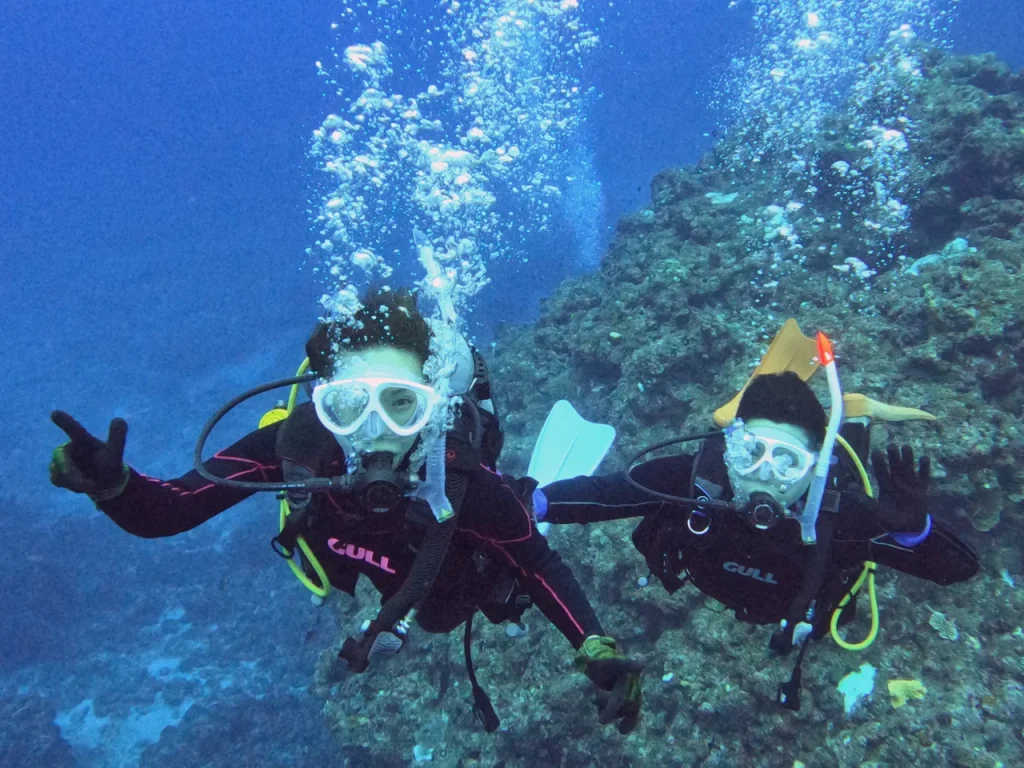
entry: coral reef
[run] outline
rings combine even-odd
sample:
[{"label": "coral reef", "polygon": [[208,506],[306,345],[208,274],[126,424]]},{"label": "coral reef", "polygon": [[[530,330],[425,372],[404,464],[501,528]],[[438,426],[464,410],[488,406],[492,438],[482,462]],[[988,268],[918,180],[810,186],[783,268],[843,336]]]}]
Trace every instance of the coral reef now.
[{"label": "coral reef", "polygon": [[140,768],[156,768],[171,765],[233,768],[237,766],[290,766],[346,765],[345,760],[339,760],[336,746],[323,728],[319,707],[312,700],[269,691],[262,698],[217,702],[213,708],[198,704],[190,708],[180,724],[164,730],[158,742],[144,749],[139,764]]},{"label": "coral reef", "polygon": [[10,737],[0,738],[0,764],[8,766],[24,766],[28,768],[75,768],[78,764],[69,745],[61,736],[59,728],[55,722],[56,712],[43,698],[30,695],[23,695],[0,700],[0,717]]},{"label": "coral reef", "polygon": [[[599,273],[562,286],[547,302],[535,327],[505,329],[494,365],[500,393],[507,401],[508,456],[525,456],[551,401],[566,396],[590,417],[617,426],[618,466],[639,447],[684,431],[705,428],[710,412],[737,390],[786,316],[834,335],[846,390],[933,411],[940,421],[899,432],[938,460],[940,506],[984,532],[998,524],[1001,512],[1024,500],[1020,419],[1024,411],[1019,369],[1024,301],[1020,274],[1024,253],[1024,81],[990,56],[954,57],[931,52],[917,99],[907,107],[918,132],[912,147],[921,191],[911,206],[911,227],[902,259],[885,272],[865,277],[845,261],[862,257],[863,225],[855,209],[845,209],[846,226],[817,228],[802,219],[812,206],[786,199],[781,184],[792,181],[789,168],[744,172],[730,169],[730,148],[721,146],[695,169],[668,170],[653,181],[651,207],[622,221]],[[855,144],[823,136],[816,155],[827,172],[837,162],[834,145],[850,146],[849,164],[858,165]],[[731,189],[740,196],[727,206],[709,201],[707,189]],[[779,230],[804,234],[776,260]],[[816,201],[817,214],[829,204]]]},{"label": "coral reef", "polygon": [[335,634],[327,616],[313,610],[286,569],[266,558],[266,534],[223,526],[217,551],[200,543],[209,532],[158,543],[128,537],[100,514],[47,519],[34,503],[0,494],[0,501],[8,514],[8,535],[31,546],[0,578],[5,601],[0,626],[6,652],[0,667],[0,765],[24,768],[160,765],[324,766],[337,764],[337,749],[320,716],[321,704],[307,693],[308,677],[322,646]]},{"label": "coral reef", "polygon": [[[599,272],[565,283],[546,301],[535,325],[503,328],[490,364],[507,437],[501,468],[521,474],[547,411],[558,398],[570,399],[586,417],[615,425],[619,438],[602,471],[619,470],[642,446],[707,427],[711,413],[740,387],[787,316],[832,335],[845,388],[892,403],[926,408],[939,420],[875,429],[875,442],[905,441],[933,458],[935,513],[954,524],[982,555],[984,572],[948,590],[889,571],[877,575],[882,624],[878,641],[861,653],[842,652],[826,639],[808,651],[801,711],[784,711],[775,704],[776,686],[790,675],[791,663],[768,652],[768,629],[738,622],[716,602],[689,588],[670,595],[649,582],[645,565],[629,544],[631,522],[553,530],[550,538],[591,596],[606,629],[646,664],[644,720],[628,738],[598,724],[592,685],[571,667],[571,648],[535,610],[521,638],[480,620],[473,631],[477,673],[503,722],[497,734],[487,735],[474,719],[459,633],[437,637],[414,631],[405,651],[361,676],[347,673],[336,660],[340,638],[373,614],[379,600],[365,588],[312,614],[288,584],[290,600],[267,599],[285,578],[247,530],[223,534],[218,547],[235,553],[234,571],[182,543],[157,551],[149,541],[126,544],[106,521],[54,522],[48,559],[33,554],[1,585],[14,599],[0,622],[11,649],[1,694],[3,765],[135,764],[408,766],[642,765],[874,767],[931,764],[971,768],[1024,764],[1024,592],[1015,585],[1023,571],[1024,442],[1021,364],[1024,308],[1024,81],[990,56],[958,57],[918,50],[919,73],[893,124],[832,115],[796,159],[769,151],[746,163],[743,130],[724,139],[697,167],[664,171],[653,181],[649,206],[622,219]],[[123,625],[112,631],[90,597],[122,583]],[[9,499],[17,540],[32,541],[39,524]],[[839,681],[870,667],[878,684],[861,681],[848,708]],[[82,547],[121,554],[86,566],[77,555]],[[856,111],[887,98],[880,79],[877,92],[858,92]],[[302,673],[319,654],[311,699]],[[170,567],[183,575],[170,592],[161,575]],[[844,631],[854,640],[867,631],[862,617]],[[52,562],[71,564],[58,580]]]},{"label": "coral reef", "polygon": [[[888,571],[878,576],[882,623],[879,640],[865,652],[847,654],[825,640],[809,652],[802,710],[793,714],[775,706],[775,687],[789,675],[789,663],[767,652],[767,629],[738,623],[716,603],[689,589],[670,596],[646,582],[643,561],[629,546],[630,523],[555,530],[552,539],[597,605],[606,628],[647,662],[644,723],[626,739],[597,724],[588,683],[570,669],[568,647],[538,614],[525,638],[511,640],[497,627],[480,626],[475,649],[481,678],[504,722],[499,734],[488,736],[473,722],[458,637],[416,637],[416,646],[381,670],[361,677],[337,673],[326,656],[317,677],[328,720],[342,739],[362,745],[375,764],[406,764],[418,758],[443,766],[558,764],[749,766],[891,766],[930,763],[967,767],[1024,764],[1024,631],[1019,623],[1024,597],[1012,578],[1024,569],[1021,553],[1024,448],[1021,362],[1024,304],[1024,80],[990,56],[953,56],[921,50],[919,78],[901,116],[906,131],[871,134],[837,114],[796,165],[791,158],[765,156],[756,166],[738,164],[742,134],[727,138],[695,168],[667,170],[654,179],[649,207],[622,219],[599,272],[565,283],[545,302],[535,325],[504,328],[490,365],[507,435],[502,468],[523,473],[533,441],[552,402],[567,397],[586,417],[616,426],[618,442],[602,470],[620,469],[642,446],[707,427],[711,413],[740,387],[787,316],[834,337],[844,387],[891,403],[926,408],[938,421],[875,429],[877,444],[898,439],[933,457],[935,513],[955,524],[982,554],[984,574],[948,590]],[[882,685],[846,715],[836,683],[864,663],[875,667],[881,680],[919,680],[929,695],[895,709]],[[908,218],[909,226],[883,228],[874,218],[880,203]],[[343,617],[346,626],[371,613],[373,600],[366,596]],[[883,181],[904,191],[900,201],[879,189]],[[859,94],[858,109],[885,94]],[[899,145],[879,155],[879,141]],[[848,632],[865,632],[860,620]]]}]

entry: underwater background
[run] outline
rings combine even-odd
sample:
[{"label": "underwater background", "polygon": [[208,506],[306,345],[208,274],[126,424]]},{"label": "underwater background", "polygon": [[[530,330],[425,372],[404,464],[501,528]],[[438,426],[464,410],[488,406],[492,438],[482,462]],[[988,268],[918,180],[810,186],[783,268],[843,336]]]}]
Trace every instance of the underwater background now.
[{"label": "underwater background", "polygon": [[[10,412],[0,425],[0,488],[8,546],[0,574],[0,766],[399,766],[427,760],[436,765],[1024,766],[1024,584],[1022,339],[1024,328],[1024,49],[1018,0],[760,0],[628,1],[510,0],[263,4],[12,1],[0,25],[0,298],[4,319],[0,376]],[[212,411],[242,390],[294,372],[307,334],[347,278],[362,278],[358,249],[372,250],[377,277],[412,286],[424,277],[412,251],[412,224],[426,227],[468,265],[456,281],[463,321],[488,359],[506,434],[502,470],[522,474],[547,410],[560,397],[619,432],[603,471],[617,470],[642,445],[706,427],[711,411],[735,393],[787,316],[832,335],[847,388],[935,413],[940,421],[874,433],[876,442],[905,439],[936,462],[935,507],[982,556],[982,575],[950,590],[881,571],[879,641],[857,655],[820,642],[805,676],[805,704],[798,714],[777,709],[773,692],[789,665],[768,655],[766,629],[739,623],[699,593],[637,586],[646,571],[623,523],[556,531],[551,538],[610,627],[647,663],[644,724],[627,739],[596,725],[587,688],[555,630],[533,616],[526,638],[508,639],[501,627],[479,627],[476,657],[504,727],[486,736],[472,717],[458,638],[417,634],[410,648],[380,670],[336,680],[327,670],[340,642],[377,604],[369,593],[316,608],[268,546],[277,524],[274,500],[257,498],[176,539],[145,541],[124,534],[89,504],[49,485],[45,464],[61,436],[47,418],[51,408],[66,409],[99,434],[115,414],[130,423],[126,460],[147,474],[172,478],[189,469],[194,440]],[[507,89],[476,88],[496,147],[464,182],[456,158],[415,157],[422,136],[459,122],[477,39],[507,53],[482,80]],[[346,120],[390,110],[416,125],[406,146],[384,129],[365,146],[330,138]],[[847,713],[837,682],[866,662],[878,670],[877,686]],[[214,435],[225,442],[251,429],[274,398],[238,409]],[[366,86],[410,94],[438,87],[417,113],[366,96]],[[346,49],[384,40],[388,67],[354,65]],[[904,704],[888,695],[886,679],[919,679],[928,693]],[[427,191],[409,185],[408,162],[426,163],[439,181]],[[363,215],[342,226],[328,214],[369,200]],[[325,179],[324,165],[364,171]]]}]

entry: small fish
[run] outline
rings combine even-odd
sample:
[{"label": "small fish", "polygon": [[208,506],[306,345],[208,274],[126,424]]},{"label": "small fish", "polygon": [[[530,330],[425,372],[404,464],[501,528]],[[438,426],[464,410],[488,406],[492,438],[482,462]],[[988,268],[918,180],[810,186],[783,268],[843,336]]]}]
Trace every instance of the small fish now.
[{"label": "small fish", "polygon": [[319,638],[320,632],[321,617],[322,613],[320,611],[316,611],[314,615],[313,623],[306,632],[304,638],[304,642],[309,643]]},{"label": "small fish", "polygon": [[446,663],[440,668],[439,684],[438,695],[437,697],[438,701],[442,700],[450,687],[451,679],[451,665]]}]

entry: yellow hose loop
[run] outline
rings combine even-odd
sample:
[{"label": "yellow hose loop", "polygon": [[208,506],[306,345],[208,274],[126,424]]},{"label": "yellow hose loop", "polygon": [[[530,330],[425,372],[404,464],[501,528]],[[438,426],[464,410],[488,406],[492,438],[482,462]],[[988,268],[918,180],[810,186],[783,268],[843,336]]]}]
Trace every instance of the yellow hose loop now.
[{"label": "yellow hose loop", "polygon": [[[870,646],[876,638],[879,630],[879,618],[874,576],[878,564],[867,560],[859,577],[847,594],[842,598],[831,616],[830,630],[833,640],[842,648],[852,651],[862,650]],[[865,639],[857,643],[846,642],[838,633],[838,621],[842,610],[859,591],[867,579],[871,618],[871,627]],[[835,439],[841,444],[855,464],[866,495],[870,498],[874,495],[867,472],[860,458],[845,439],[838,434]]]},{"label": "yellow hose loop", "polygon": [[[294,409],[297,400],[298,394],[301,386],[297,383],[290,388],[289,397],[287,403],[287,413],[289,416]],[[295,375],[300,376],[307,372],[309,365],[309,360],[307,356],[300,365]]]},{"label": "yellow hose loop", "polygon": [[854,463],[856,467],[864,489],[865,494],[869,497],[874,497],[867,471],[859,457],[850,445],[847,440],[840,435],[836,435],[836,440],[845,450]]},{"label": "yellow hose loop", "polygon": [[[868,561],[865,566],[853,589],[842,599],[831,617],[830,628],[833,640],[841,647],[847,650],[854,651],[864,650],[872,644],[876,638],[879,630],[879,619],[877,599],[875,587],[874,574],[877,567],[876,563]],[[838,620],[843,609],[867,577],[871,619],[871,626],[868,634],[864,640],[855,643],[846,641],[838,635]]]},{"label": "yellow hose loop", "polygon": [[[296,540],[302,554],[313,569],[319,582],[319,584],[308,575],[294,558],[288,558],[287,563],[300,582],[315,595],[322,598],[326,598],[330,590],[330,584],[327,576],[319,560],[313,553],[304,538],[300,536]],[[287,501],[283,498],[280,502],[280,509],[281,531],[284,528],[289,511]]]},{"label": "yellow hose loop", "polygon": [[[301,583],[315,595],[321,598],[326,598],[330,590],[329,580],[321,564],[308,545],[304,538],[300,536],[296,541],[303,556],[315,572],[319,584],[314,581],[294,558],[289,558],[287,562],[292,571]],[[264,415],[260,423],[260,427],[283,420],[289,416],[295,408],[301,384],[297,383],[291,386],[287,403],[285,408],[276,408]],[[279,530],[284,531],[290,511],[287,500],[281,497],[279,512]],[[307,356],[300,365],[295,375],[300,377],[309,369],[309,360]]]}]

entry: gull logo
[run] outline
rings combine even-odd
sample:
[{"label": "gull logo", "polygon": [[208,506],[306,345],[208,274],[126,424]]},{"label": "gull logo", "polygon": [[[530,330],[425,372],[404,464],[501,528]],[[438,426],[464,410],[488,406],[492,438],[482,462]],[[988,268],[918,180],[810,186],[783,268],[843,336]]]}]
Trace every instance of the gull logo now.
[{"label": "gull logo", "polygon": [[390,567],[389,558],[385,556],[380,557],[378,561],[374,559],[375,553],[370,550],[350,544],[341,543],[337,538],[330,538],[327,543],[329,549],[338,554],[359,561],[363,561],[373,566],[382,570],[386,573],[394,575],[397,573],[394,569]]},{"label": "gull logo", "polygon": [[760,569],[743,566],[735,562],[730,561],[723,564],[723,569],[728,572],[760,581],[767,584],[778,585],[778,583],[771,572],[764,575],[761,574]]}]

